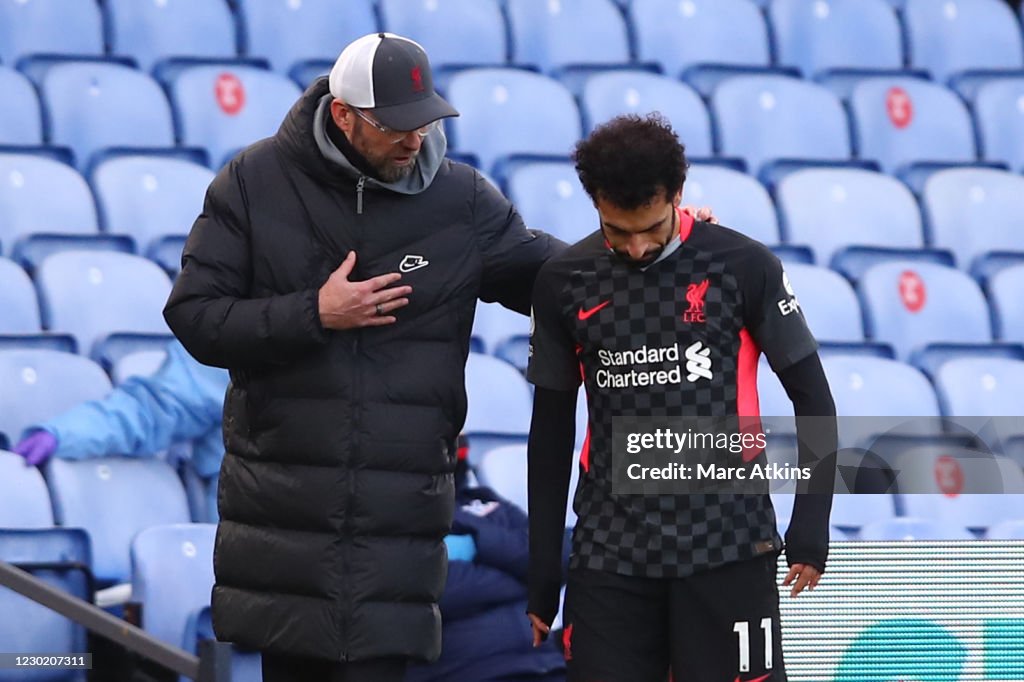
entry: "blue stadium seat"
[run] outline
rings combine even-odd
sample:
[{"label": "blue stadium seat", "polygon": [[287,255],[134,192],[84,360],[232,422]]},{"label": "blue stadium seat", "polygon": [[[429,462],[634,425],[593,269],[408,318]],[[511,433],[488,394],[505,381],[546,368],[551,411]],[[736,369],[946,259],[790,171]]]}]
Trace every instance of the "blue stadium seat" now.
[{"label": "blue stadium seat", "polygon": [[1024,264],[1009,267],[995,274],[989,282],[989,295],[998,339],[1003,341],[1017,343],[1024,343],[1024,306],[1020,306],[1020,292],[1024,290]]},{"label": "blue stadium seat", "polygon": [[976,282],[967,275],[955,269],[927,263],[913,263],[894,261],[873,266],[866,271],[857,286],[864,312],[867,331],[871,338],[892,344],[900,358],[906,360],[928,343],[988,343],[992,341],[990,316],[986,301]]},{"label": "blue stadium seat", "polygon": [[1018,251],[1024,260],[1024,230],[1019,219],[1024,213],[1024,178],[1018,175],[993,169],[973,168],[941,170],[930,176],[924,187],[922,201],[929,225],[932,243],[936,246],[951,250],[954,254],[959,268],[970,272],[985,253],[995,251]]},{"label": "blue stadium seat", "polygon": [[509,198],[513,201],[528,227],[543,230],[571,244],[576,242],[598,229],[597,214],[593,203],[579,182],[578,176],[572,163],[552,161],[523,164],[510,170],[507,180]]},{"label": "blue stadium seat", "polygon": [[26,272],[15,263],[5,258],[0,258],[0,334],[38,334],[41,330],[39,307],[34,287]]},{"label": "blue stadium seat", "polygon": [[180,272],[182,255],[187,236],[169,236],[157,239],[147,251],[147,256],[156,263],[173,278]]},{"label": "blue stadium seat", "polygon": [[[52,233],[90,235],[98,233],[98,224],[94,200],[86,182],[75,170],[66,165],[41,156],[25,154],[0,154],[0,244],[7,255],[11,254],[16,241],[35,233]],[[59,197],[59,202],[52,198]]]},{"label": "blue stadium seat", "polygon": [[57,64],[46,71],[40,93],[49,113],[52,143],[69,146],[75,154],[75,161],[80,170],[88,169],[92,154],[103,148],[114,147],[170,147],[174,145],[173,121],[166,97],[157,83],[145,74],[119,64],[83,62]]},{"label": "blue stadium seat", "polygon": [[83,357],[49,350],[0,350],[0,386],[5,387],[0,393],[0,431],[14,444],[27,427],[43,422],[84,401],[102,398],[112,389],[109,380],[99,365]]},{"label": "blue stadium seat", "polygon": [[176,110],[180,137],[183,144],[205,148],[209,153],[211,167],[218,168],[228,160],[227,155],[275,133],[289,110],[302,93],[295,83],[278,74],[249,67],[198,66],[184,70],[170,86],[172,103]]},{"label": "blue stadium seat", "polygon": [[478,302],[475,315],[472,332],[473,336],[479,339],[485,353],[493,354],[501,342],[512,336],[528,334],[530,323],[527,317],[506,308],[497,303],[490,303]]},{"label": "blue stadium seat", "polygon": [[119,385],[128,379],[134,377],[147,377],[155,373],[166,360],[166,352],[158,350],[141,350],[127,354],[116,361],[111,372],[111,377],[115,385]]},{"label": "blue stadium seat", "polygon": [[378,0],[383,29],[414,40],[424,48],[433,67],[460,65],[503,65],[507,62],[508,50],[506,27],[498,0]]},{"label": "blue stadium seat", "polygon": [[1018,425],[1024,424],[1024,395],[1020,389],[1024,381],[1024,361],[1001,358],[963,357],[945,362],[936,372],[935,383],[945,414],[952,416],[1017,417]]},{"label": "blue stadium seat", "polygon": [[131,565],[132,601],[141,604],[142,627],[146,631],[169,645],[190,650],[195,646],[195,630],[199,612],[210,605],[212,589],[214,584],[213,555],[216,524],[183,524],[151,526],[138,533],[131,542],[130,553]]},{"label": "blue stadium seat", "polygon": [[156,239],[169,235],[187,235],[195,219],[202,210],[205,191],[215,175],[207,168],[179,159],[158,157],[132,156],[107,160],[97,166],[91,176],[105,230],[112,233],[132,235],[143,251]]},{"label": "blue stadium seat", "polygon": [[126,582],[131,579],[130,546],[133,539],[139,532],[153,526],[190,522],[186,497],[180,478],[171,466],[157,459],[111,458],[78,461],[55,458],[48,461],[46,475],[57,523],[65,527],[83,528],[89,533],[93,551],[93,572],[100,583]]},{"label": "blue stadium seat", "polygon": [[88,353],[102,337],[113,332],[169,333],[161,312],[172,287],[167,275],[155,264],[141,257],[113,252],[87,251],[67,251],[52,255],[44,260],[36,276],[44,322],[48,329],[70,333],[75,336],[83,353]]},{"label": "blue stadium seat", "polygon": [[747,0],[632,0],[629,7],[637,43],[638,60],[659,63],[669,77],[677,77],[689,67],[705,64],[719,64],[739,66],[768,66],[770,59],[770,48],[767,28],[764,17],[758,8]]},{"label": "blue stadium seat", "polygon": [[863,342],[864,336],[861,313],[856,294],[850,284],[838,274],[824,267],[796,264],[786,264],[785,269],[808,325],[817,341]]},{"label": "blue stadium seat", "polygon": [[994,540],[1024,540],[1024,517],[1016,520],[1005,521],[989,528],[985,539]]},{"label": "blue stadium seat", "polygon": [[133,56],[143,71],[150,71],[158,61],[175,57],[195,57],[217,59],[237,57],[237,49],[234,20],[225,0],[204,0],[200,2],[188,2],[179,0],[106,0],[112,54]]},{"label": "blue stadium seat", "polygon": [[37,468],[26,466],[25,459],[18,455],[0,449],[0,501],[0,528],[47,528],[55,525],[50,500],[43,477]]},{"label": "blue stadium seat", "polygon": [[826,71],[836,69],[888,69],[897,70],[903,68],[903,52],[901,30],[896,14],[886,0],[831,0],[827,2],[816,0],[775,0],[768,5],[768,15],[773,26],[779,64],[798,67],[807,79]]},{"label": "blue stadium seat", "polygon": [[868,524],[893,518],[895,514],[894,497],[890,494],[877,493],[873,494],[839,494],[834,496],[830,519],[833,525],[845,530],[856,531]]},{"label": "blue stadium seat", "polygon": [[[484,171],[493,172],[497,161],[508,155],[517,154],[568,155],[582,134],[580,115],[572,95],[557,81],[538,74],[511,69],[473,69],[454,74],[448,86],[448,100],[462,115],[449,121],[456,151],[471,151],[478,156]],[[543,102],[543,115],[538,115],[538,102]]]},{"label": "blue stadium seat", "polygon": [[576,429],[574,445],[577,451],[581,449],[584,442],[587,438],[589,434],[589,412],[586,391],[585,387],[581,385],[578,391],[576,409],[575,415],[576,419]]},{"label": "blue stadium seat", "polygon": [[781,241],[777,214],[770,195],[761,183],[749,175],[722,166],[694,164],[689,169],[684,187],[683,203],[712,207],[720,223],[767,245],[775,245]]},{"label": "blue stadium seat", "polygon": [[839,251],[853,245],[912,249],[923,248],[924,242],[920,211],[912,193],[900,182],[883,174],[857,169],[803,169],[787,175],[778,184],[776,195],[788,242],[807,245],[813,250],[817,264],[828,266]]},{"label": "blue stadium seat", "polygon": [[499,445],[517,443],[525,443],[529,430],[532,408],[532,393],[529,385],[520,373],[509,364],[493,357],[471,352],[466,365],[466,387],[468,406],[466,421],[463,430],[470,443],[470,464],[477,464],[487,451]]},{"label": "blue stadium seat", "polygon": [[709,114],[700,97],[692,88],[670,77],[637,71],[611,71],[588,77],[580,98],[582,112],[588,132],[598,125],[618,115],[635,113],[641,115],[657,111],[666,117],[685,146],[688,157],[704,157],[713,155],[712,129]]},{"label": "blue stadium seat", "polygon": [[862,527],[858,539],[865,540],[892,541],[925,540],[969,540],[975,538],[964,526],[954,523],[929,519],[909,518],[904,517],[875,522]]},{"label": "blue stadium seat", "polygon": [[509,19],[512,42],[512,60],[514,64],[536,66],[547,72],[566,66],[588,64],[623,64],[630,61],[629,37],[624,17],[611,0],[558,0],[554,2],[538,2],[534,0],[504,0]]},{"label": "blue stadium seat", "polygon": [[61,55],[102,55],[104,51],[102,18],[98,5],[92,2],[69,2],[58,0],[25,0],[0,3],[0,61],[14,66],[21,57],[34,54]]},{"label": "blue stadium seat", "polygon": [[43,133],[41,113],[39,101],[32,84],[21,74],[7,67],[0,66],[0,90],[5,94],[0,101],[0,145],[38,145],[42,143]]},{"label": "blue stadium seat", "polygon": [[335,60],[345,45],[364,35],[377,32],[378,28],[372,0],[350,0],[340,3],[329,0],[241,0],[238,4],[249,56],[266,58],[277,72],[287,76],[292,67],[300,62],[312,60]]},{"label": "blue stadium seat", "polygon": [[860,158],[877,161],[887,173],[895,173],[907,164],[918,162],[943,162],[966,163],[974,162],[977,156],[973,126],[966,106],[953,92],[933,83],[913,78],[870,78],[854,87],[850,103]]},{"label": "blue stadium seat", "polygon": [[1024,77],[993,80],[980,86],[975,95],[973,103],[984,159],[991,161],[1007,163],[1011,169],[1019,172],[1024,170]]},{"label": "blue stadium seat", "polygon": [[[940,426],[936,418],[940,416],[939,406],[934,390],[925,375],[914,367],[893,360],[863,356],[827,355],[822,360],[839,417],[839,435],[841,447],[861,447],[873,437],[882,433],[903,433],[923,436],[936,434]],[[881,417],[885,419],[851,419],[847,417]],[[915,416],[929,419],[911,420]]]},{"label": "blue stadium seat", "polygon": [[491,488],[500,495],[514,504],[524,511],[528,509],[527,480],[527,449],[525,444],[516,444],[492,448],[480,460],[476,468],[477,475],[481,484]]},{"label": "blue stadium seat", "polygon": [[745,158],[750,174],[757,174],[765,163],[776,159],[847,160],[850,156],[850,139],[847,119],[839,100],[828,90],[815,84],[783,76],[766,75],[762,76],[738,76],[721,83],[712,95],[712,109],[719,125],[720,153]]},{"label": "blue stadium seat", "polygon": [[[0,560],[20,567],[52,587],[85,601],[93,600],[88,572],[91,558],[88,536],[80,529],[20,529],[0,528]],[[34,601],[6,589],[0,590],[0,639],[5,647],[22,654],[78,654],[88,650],[85,628]],[[85,682],[87,672],[80,670],[7,668],[0,670],[0,682]]]},{"label": "blue stadium seat", "polygon": [[[762,416],[779,422],[779,424],[785,428],[773,427],[771,432],[782,435],[795,432],[795,424],[792,419],[794,413],[792,403],[782,386],[780,381],[771,369],[766,359],[763,355],[758,364],[757,384],[759,403],[759,411]],[[784,418],[779,420],[773,418]]]},{"label": "blue stadium seat", "polygon": [[928,69],[935,80],[943,83],[959,72],[983,69],[1024,69],[1024,48],[1022,44],[1021,27],[1008,5],[1000,0],[959,0],[943,2],[932,0],[906,0],[903,15],[907,29],[910,61],[913,66]]}]

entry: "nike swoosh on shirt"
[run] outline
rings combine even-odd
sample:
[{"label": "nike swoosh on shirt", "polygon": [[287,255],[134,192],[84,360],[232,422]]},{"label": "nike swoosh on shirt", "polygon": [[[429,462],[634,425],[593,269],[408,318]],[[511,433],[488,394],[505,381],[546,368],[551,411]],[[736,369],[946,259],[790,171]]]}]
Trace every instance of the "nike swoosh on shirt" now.
[{"label": "nike swoosh on shirt", "polygon": [[739,675],[736,677],[735,682],[764,682],[772,677],[771,673],[758,677],[743,681]]},{"label": "nike swoosh on shirt", "polygon": [[608,300],[601,303],[587,311],[581,306],[578,312],[578,318],[581,322],[586,320],[608,305],[612,301]]}]

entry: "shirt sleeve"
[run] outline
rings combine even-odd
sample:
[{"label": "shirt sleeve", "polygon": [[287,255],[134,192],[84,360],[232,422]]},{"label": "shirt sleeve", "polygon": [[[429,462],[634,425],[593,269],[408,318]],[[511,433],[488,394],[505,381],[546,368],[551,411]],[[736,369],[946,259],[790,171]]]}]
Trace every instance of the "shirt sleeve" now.
[{"label": "shirt sleeve", "polygon": [[552,268],[544,267],[538,277],[534,291],[531,315],[530,354],[527,372],[527,379],[536,386],[561,391],[575,391],[581,383],[579,364],[574,341],[560,310],[558,284]]},{"label": "shirt sleeve", "polygon": [[754,260],[748,270],[744,288],[744,306],[745,324],[758,346],[766,356],[773,371],[778,373],[815,352],[818,346],[808,327],[797,297],[779,259],[764,247],[758,246]]}]

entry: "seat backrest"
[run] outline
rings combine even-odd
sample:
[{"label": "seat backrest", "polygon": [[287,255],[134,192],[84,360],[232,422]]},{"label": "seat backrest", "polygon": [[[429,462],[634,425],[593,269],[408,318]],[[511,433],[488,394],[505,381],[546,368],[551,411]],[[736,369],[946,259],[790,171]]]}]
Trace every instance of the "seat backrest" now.
[{"label": "seat backrest", "polygon": [[684,186],[683,203],[711,207],[720,223],[767,245],[774,245],[781,242],[778,219],[771,197],[763,185],[751,176],[732,169],[719,166],[695,164],[689,168]]},{"label": "seat backrest", "polygon": [[500,495],[525,511],[528,509],[527,482],[527,447],[521,444],[498,447],[490,450],[482,457],[477,467],[480,483],[491,488]]},{"label": "seat backrest", "polygon": [[196,66],[185,70],[171,84],[172,100],[178,116],[182,141],[187,145],[203,147],[209,151],[211,167],[218,168],[226,159],[226,155],[275,133],[289,110],[302,93],[295,83],[278,74],[249,67]]},{"label": "seat backrest", "polygon": [[0,330],[0,334],[37,334],[41,330],[39,308],[35,290],[27,273],[15,263],[5,258],[0,258]]},{"label": "seat backrest", "polygon": [[903,67],[903,51],[900,25],[893,8],[884,0],[831,0],[825,3],[818,0],[775,0],[768,5],[768,14],[773,28],[779,63],[800,68],[805,77],[809,78],[825,70],[837,68],[870,68],[899,69]]},{"label": "seat backrest", "polygon": [[483,341],[488,353],[492,354],[501,342],[512,336],[529,334],[530,323],[527,317],[506,308],[497,303],[485,303],[481,301],[477,303],[473,326],[473,336],[479,337]]},{"label": "seat backrest", "polygon": [[104,51],[102,19],[99,6],[92,2],[63,2],[59,0],[31,0],[0,3],[0,61],[12,66],[22,57],[32,54],[102,55]]},{"label": "seat backrest", "polygon": [[688,157],[709,156],[713,154],[710,116],[701,98],[693,89],[677,80],[666,76],[634,71],[610,71],[588,78],[580,98],[582,111],[589,131],[598,125],[622,114],[646,115],[651,112],[659,112],[668,120],[686,148]]},{"label": "seat backrest", "polygon": [[598,228],[597,216],[593,203],[581,185],[573,164],[567,162],[541,162],[524,164],[512,170],[508,178],[508,195],[519,211],[528,227],[543,230],[571,244],[585,237]]},{"label": "seat backrest", "polygon": [[330,0],[302,0],[298,2],[281,0],[241,0],[238,4],[245,31],[248,55],[267,58],[275,71],[285,74],[298,62],[317,59],[334,61],[344,46],[364,35],[377,32],[378,28],[372,0],[347,0],[341,3]]},{"label": "seat backrest", "polygon": [[237,54],[235,24],[226,0],[205,0],[198,2],[183,0],[107,0],[112,53],[133,56],[142,70],[149,71],[161,59],[172,57],[234,58]]},{"label": "seat backrest", "polygon": [[202,210],[205,192],[215,176],[208,168],[179,159],[158,157],[135,156],[115,158],[105,161],[96,167],[92,179],[106,232],[133,235],[143,252],[155,238],[171,235],[187,235],[194,221]]},{"label": "seat backrest", "polygon": [[468,408],[464,431],[470,438],[470,447],[473,448],[472,434],[476,432],[493,434],[526,435],[529,430],[532,407],[532,396],[530,388],[523,376],[509,364],[490,356],[470,352],[466,367],[466,385]]},{"label": "seat backrest", "polygon": [[991,540],[1024,540],[1024,518],[1018,518],[1017,520],[1005,521],[989,528],[985,538]]},{"label": "seat backrest", "polygon": [[133,332],[167,334],[168,330],[162,316],[162,309],[170,293],[171,284],[166,274],[154,263],[141,257],[122,253],[94,251],[65,251],[48,256],[39,267],[37,279],[44,321],[48,329],[70,333],[75,336],[83,353],[88,352],[100,337],[113,332]]},{"label": "seat backrest", "polygon": [[928,343],[947,342],[985,343],[992,341],[991,324],[987,303],[977,283],[963,272],[944,266],[922,262],[892,261],[872,266],[864,273],[858,284],[858,290],[865,313],[868,334],[875,340],[892,344],[901,359],[909,359],[912,353]]},{"label": "seat backrest", "polygon": [[[1020,392],[1024,381],[1024,361],[1001,358],[963,357],[947,361],[940,366],[935,377],[936,387],[948,413],[953,416],[1022,417],[1024,413],[1024,393]],[[1018,419],[1018,424],[1024,423],[1024,419]]]},{"label": "seat backrest", "polygon": [[833,93],[815,84],[783,76],[738,76],[724,81],[714,92],[710,101],[719,126],[721,154],[744,157],[752,174],[758,173],[764,162],[779,158],[800,158],[818,160],[844,160],[850,157],[850,139],[847,119],[840,102]]},{"label": "seat backrest", "polygon": [[1020,292],[1024,290],[1024,263],[1003,269],[995,274],[989,282],[990,303],[995,313],[997,328],[998,338],[1004,341],[1019,343],[1024,343],[1024,306],[1020,305]]},{"label": "seat backrest", "polygon": [[630,59],[628,32],[624,18],[612,0],[554,0],[546,3],[534,0],[505,0],[509,19],[513,50],[513,63],[537,65],[546,72],[565,65],[603,63],[627,63]]},{"label": "seat backrest", "polygon": [[4,66],[0,66],[0,90],[5,94],[0,100],[0,144],[23,145],[37,145],[42,143],[42,122],[39,101],[34,88],[27,78],[18,72]]},{"label": "seat backrest", "polygon": [[958,524],[923,518],[894,518],[868,524],[861,529],[859,536],[860,540],[968,540],[975,538],[965,527]]},{"label": "seat backrest", "polygon": [[53,526],[54,520],[48,491],[42,476],[36,467],[26,466],[25,459],[16,454],[0,450],[0,528],[45,528]]},{"label": "seat backrest", "polygon": [[852,286],[838,273],[823,267],[792,263],[785,266],[785,272],[790,281],[808,325],[817,341],[863,342],[864,336],[860,306]]},{"label": "seat backrest", "polygon": [[508,51],[507,32],[498,0],[379,0],[379,8],[384,30],[412,39],[421,45],[429,57],[432,67],[460,64],[501,65],[506,63]]},{"label": "seat backrest", "polygon": [[924,186],[922,201],[929,223],[933,245],[953,251],[959,269],[969,270],[977,258],[986,252],[999,250],[1024,251],[1024,178],[1016,174],[992,169],[974,168],[961,168],[941,171],[930,176]]},{"label": "seat backrest", "polygon": [[[459,151],[469,151],[477,155],[484,170],[492,172],[495,162],[503,156],[511,154],[545,154],[568,155],[582,132],[579,112],[571,93],[557,81],[538,74],[510,69],[472,69],[453,75],[448,90],[448,100],[462,115],[450,120],[454,143]],[[543,103],[544,111],[542,116],[537,115],[539,103]]]},{"label": "seat backrest", "polygon": [[1024,170],[1024,77],[1012,79],[994,79],[980,86],[975,94],[974,111],[979,130],[984,158],[991,161],[1007,162],[1014,171]]},{"label": "seat backrest", "polygon": [[858,144],[859,158],[878,161],[885,172],[894,173],[906,164],[918,161],[969,162],[976,161],[976,145],[970,116],[964,104],[952,91],[938,85],[917,78],[868,78],[854,87],[850,103]]},{"label": "seat backrest", "polygon": [[895,517],[894,498],[892,494],[884,493],[873,493],[869,494],[839,494],[834,496],[830,518],[831,524],[846,528],[860,528],[870,523],[886,520]]},{"label": "seat backrest", "polygon": [[942,83],[957,72],[974,69],[1019,69],[1024,67],[1024,49],[1019,22],[1006,2],[995,0],[948,0],[942,3],[931,0],[906,0],[903,15],[907,30],[910,61],[913,66],[929,70],[933,78]]},{"label": "seat backrest", "polygon": [[[86,169],[94,152],[105,147],[170,147],[174,145],[174,134],[170,108],[162,90],[152,78],[141,72],[119,64],[99,63],[61,63],[48,69],[42,81],[41,94],[50,116],[52,142],[73,148],[78,169]],[[137,3],[142,6],[147,0]]]},{"label": "seat backrest", "polygon": [[125,582],[131,579],[129,551],[132,540],[141,531],[152,526],[190,522],[189,512],[183,484],[171,465],[156,459],[103,458],[76,461],[54,458],[48,462],[47,480],[53,502],[56,521],[62,526],[84,528],[89,534],[92,544],[94,573],[98,580]]},{"label": "seat backrest", "polygon": [[142,605],[142,628],[169,645],[190,650],[195,642],[184,642],[188,620],[209,604],[214,583],[213,554],[216,524],[185,524],[154,526],[144,529],[132,540],[130,549],[132,584],[132,599]]},{"label": "seat backrest", "polygon": [[[96,209],[92,194],[85,180],[72,168],[55,160],[28,154],[0,154],[0,243],[5,253],[10,254],[16,240],[34,233],[95,234],[98,230]],[[61,200],[54,201],[55,196]]]},{"label": "seat backrest", "polygon": [[810,246],[819,264],[828,266],[836,252],[847,246],[858,245],[900,248],[920,248],[924,246],[921,214],[914,196],[905,185],[889,176],[865,170],[837,169],[805,169],[787,175],[778,184],[776,195],[788,242]]},{"label": "seat backrest", "polygon": [[0,386],[4,387],[0,394],[0,433],[6,434],[13,444],[27,427],[41,423],[84,401],[100,399],[111,390],[110,380],[99,365],[84,357],[48,350],[0,350]]},{"label": "seat backrest", "polygon": [[165,363],[167,355],[165,351],[157,350],[141,350],[127,354],[116,361],[111,373],[115,385],[119,385],[128,379],[135,377],[146,377],[151,376]]},{"label": "seat backrest", "polygon": [[767,66],[771,57],[766,22],[759,8],[747,0],[632,0],[628,8],[636,36],[638,60],[659,63],[669,77],[678,77],[682,71],[693,65],[707,63]]}]

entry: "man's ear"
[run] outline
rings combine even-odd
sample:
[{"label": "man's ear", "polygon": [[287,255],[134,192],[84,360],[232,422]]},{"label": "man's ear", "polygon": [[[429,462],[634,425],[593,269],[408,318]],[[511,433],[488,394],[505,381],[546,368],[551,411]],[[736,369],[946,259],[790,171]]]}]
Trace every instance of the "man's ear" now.
[{"label": "man's ear", "polygon": [[334,99],[331,104],[331,112],[332,118],[339,129],[341,129],[344,133],[349,134],[354,126],[354,121],[355,115],[345,103],[338,99]]},{"label": "man's ear", "polygon": [[683,195],[683,187],[681,186],[675,194],[671,202],[673,206],[679,206],[681,203]]}]

